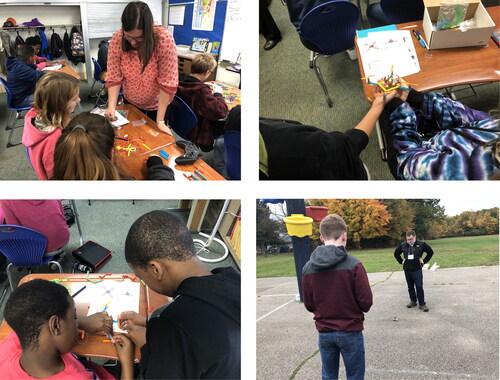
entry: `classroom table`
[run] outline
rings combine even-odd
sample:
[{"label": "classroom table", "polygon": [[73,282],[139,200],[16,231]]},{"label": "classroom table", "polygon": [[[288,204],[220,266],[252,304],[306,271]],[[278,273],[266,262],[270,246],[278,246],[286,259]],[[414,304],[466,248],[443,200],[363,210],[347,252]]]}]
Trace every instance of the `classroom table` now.
[{"label": "classroom table", "polygon": [[[190,176],[196,170],[200,172],[207,180],[225,180],[223,177],[199,157],[194,164],[188,165],[177,165],[174,159],[184,154],[184,150],[176,145],[174,137],[160,131],[154,122],[148,117],[134,106],[130,104],[115,107],[119,111],[129,111],[126,117],[130,122],[119,129],[115,129],[116,136],[120,138],[125,138],[129,141],[119,139],[115,139],[115,159],[118,166],[126,173],[138,180],[146,179],[147,175],[147,171],[146,162],[150,155],[154,154],[159,155],[159,151],[162,150],[169,154],[169,159],[165,160],[162,156],[162,162],[174,170],[176,181],[190,181],[184,175]],[[131,122],[143,119],[146,122],[142,124],[135,126]],[[130,146],[136,148],[136,152],[130,152],[122,149]],[[200,182],[202,179],[195,176]]]},{"label": "classroom table", "polygon": [[[60,69],[56,71],[65,73],[72,76],[77,79],[79,80],[81,79],[79,75],[74,71],[66,61],[62,60],[57,60],[53,61],[47,61],[47,63],[53,65],[57,64],[61,64],[63,65]],[[50,72],[50,70],[43,70],[45,73]]]},{"label": "classroom table", "polygon": [[[107,342],[103,342],[107,337],[100,335],[96,335],[85,333],[82,341],[81,334],[77,342],[73,347],[71,352],[79,356],[112,359],[117,359],[116,350],[112,344]],[[44,279],[48,280],[59,279],[68,279],[69,281],[60,283],[71,288],[71,295],[83,287],[83,285],[91,284],[86,279],[86,274],[77,274],[55,273],[45,274],[37,273],[24,276],[19,284],[24,283],[33,279]],[[148,317],[153,310],[168,303],[168,297],[157,293],[140,283],[139,314]],[[104,277],[104,281],[132,281],[128,278],[124,278],[121,276],[128,276],[134,278],[134,274],[114,273]],[[0,342],[13,331],[4,319],[0,327]],[[88,304],[79,304],[77,295],[74,299],[78,315],[86,315]],[[97,273],[88,275],[90,279],[96,280],[104,274]],[[136,346],[134,358],[140,361],[140,348]],[[134,281],[138,282],[139,278]]]},{"label": "classroom table", "polygon": [[[500,81],[500,49],[490,37],[487,46],[468,47],[428,50],[420,45],[412,35],[421,71],[403,78],[412,85],[415,90],[422,91],[427,91],[466,84]],[[422,20],[401,24],[397,24],[397,29],[404,30],[419,30],[426,41],[422,25]],[[370,104],[374,99],[374,86],[367,83],[363,80],[363,89],[365,97]],[[498,28],[499,22],[499,6],[485,8]],[[365,77],[361,56],[357,44],[356,46],[361,77]]]},{"label": "classroom table", "polygon": [[223,96],[230,111],[233,108],[237,105],[241,104],[241,90],[237,88],[224,83],[219,81],[211,81],[209,82],[205,82],[211,84],[216,84],[222,87],[223,93],[222,91],[222,96]]}]

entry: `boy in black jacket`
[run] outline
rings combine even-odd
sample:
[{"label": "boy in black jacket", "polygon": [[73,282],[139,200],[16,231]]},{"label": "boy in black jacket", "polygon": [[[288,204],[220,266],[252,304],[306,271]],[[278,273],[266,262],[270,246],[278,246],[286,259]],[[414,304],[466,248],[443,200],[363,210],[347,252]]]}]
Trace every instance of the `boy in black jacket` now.
[{"label": "boy in black jacket", "polygon": [[[410,230],[406,232],[406,242],[401,243],[399,247],[395,250],[394,255],[399,264],[403,264],[403,267],[408,287],[410,302],[406,307],[411,308],[417,305],[417,297],[418,299],[419,307],[422,311],[427,312],[429,311],[424,299],[422,265],[430,261],[434,253],[431,247],[424,242],[416,240],[416,234],[414,230]],[[427,253],[425,259],[423,257],[423,253]],[[401,254],[403,254],[403,259],[401,259]]]},{"label": "boy in black jacket", "polygon": [[155,311],[148,321],[134,312],[124,312],[120,314],[121,326],[128,331],[130,337],[141,349],[141,377],[148,379],[233,379],[240,378],[241,327],[240,322],[240,273],[233,268],[217,268],[209,272],[197,257],[192,237],[182,220],[173,214],[163,211],[153,211],[139,218],[130,228],[125,245],[125,256],[128,264],[141,279],[154,291],[174,298],[169,304]]}]

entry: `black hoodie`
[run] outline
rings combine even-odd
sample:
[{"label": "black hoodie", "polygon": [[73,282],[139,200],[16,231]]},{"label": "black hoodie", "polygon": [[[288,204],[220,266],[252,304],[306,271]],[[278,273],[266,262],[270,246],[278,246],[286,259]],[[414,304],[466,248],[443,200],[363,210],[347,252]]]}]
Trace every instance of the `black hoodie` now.
[{"label": "black hoodie", "polygon": [[240,295],[241,274],[232,267],[213,269],[212,275],[188,278],[181,283],[173,301],[156,317],[151,318],[147,324],[146,339],[147,343],[141,348],[141,377],[148,379],[235,379],[241,378],[240,369],[241,352]]}]

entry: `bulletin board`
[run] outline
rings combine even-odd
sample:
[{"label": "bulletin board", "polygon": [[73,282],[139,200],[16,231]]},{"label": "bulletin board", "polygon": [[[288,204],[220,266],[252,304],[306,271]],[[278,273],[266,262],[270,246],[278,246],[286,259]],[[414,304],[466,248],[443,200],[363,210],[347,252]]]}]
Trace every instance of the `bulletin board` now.
[{"label": "bulletin board", "polygon": [[216,11],[214,20],[213,31],[197,30],[192,30],[192,23],[194,3],[193,1],[177,0],[169,0],[169,7],[180,6],[184,6],[184,20],[183,25],[173,25],[174,29],[173,37],[177,45],[191,45],[194,37],[205,38],[209,39],[210,42],[217,41],[221,41],[221,48],[224,42],[222,40],[226,15],[227,1],[218,0],[216,4]]}]

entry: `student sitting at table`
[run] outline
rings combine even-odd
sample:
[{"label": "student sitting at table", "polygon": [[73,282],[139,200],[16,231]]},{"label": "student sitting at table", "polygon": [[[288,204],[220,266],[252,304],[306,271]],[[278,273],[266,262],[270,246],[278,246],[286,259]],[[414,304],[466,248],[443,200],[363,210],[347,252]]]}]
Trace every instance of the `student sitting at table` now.
[{"label": "student sitting at table", "polygon": [[261,180],[365,180],[369,177],[359,156],[369,142],[369,138],[384,107],[396,95],[394,93],[383,95],[376,89],[377,94],[371,108],[358,125],[344,133],[336,131],[330,132],[311,126],[307,126],[295,121],[279,119],[260,118],[259,174]]},{"label": "student sitting at table", "polygon": [[[64,130],[55,147],[54,158],[55,163],[52,180],[116,180],[133,179],[122,171],[114,162],[115,149],[113,149],[115,141],[115,135],[112,125],[105,117],[88,112],[83,112],[74,117]],[[170,179],[174,179],[173,170],[163,165],[160,157],[158,162],[152,156],[146,163],[150,171],[154,171],[159,174],[147,179],[165,179],[165,171],[172,175]],[[163,169],[158,169],[159,165]]]},{"label": "student sitting at table", "polygon": [[56,199],[38,200],[0,200],[0,206],[3,211],[6,223],[12,225],[17,225],[33,229],[43,234],[47,239],[47,244],[45,252],[45,256],[51,256],[68,243],[70,236],[70,232],[66,220],[61,200]]},{"label": "student sitting at table", "polygon": [[190,132],[189,136],[192,141],[199,146],[201,150],[207,152],[213,149],[214,141],[214,137],[224,134],[224,122],[219,120],[226,118],[228,112],[228,108],[222,94],[219,86],[214,86],[214,91],[212,91],[212,87],[204,83],[215,69],[218,64],[211,53],[202,53],[197,55],[192,61],[190,75],[182,73],[179,76],[179,83],[176,95],[186,102],[191,108],[198,118],[198,123],[194,129]]},{"label": "student sitting at table", "polygon": [[[126,329],[130,337],[141,349],[140,376],[146,379],[239,379],[241,375],[241,354],[240,291],[241,275],[233,267],[219,268],[209,271],[197,256],[192,237],[184,222],[177,215],[164,211],[152,211],[140,217],[130,228],[125,243],[125,257],[128,264],[138,277],[142,279],[153,291],[174,298],[169,304],[154,311],[149,320],[132,311],[122,312],[119,317],[122,328]],[[170,361],[167,366],[165,360]]]},{"label": "student sitting at table", "polygon": [[37,85],[34,96],[34,101],[32,107],[25,116],[23,135],[22,142],[28,149],[29,158],[32,166],[40,180],[47,180],[51,178],[54,165],[54,152],[55,146],[63,128],[67,125],[76,106],[80,100],[79,95],[79,81],[75,78],[64,73],[56,72],[49,72],[41,79]]},{"label": "student sitting at table", "polygon": [[[62,285],[50,281],[39,279],[34,279],[19,286],[13,291],[6,304],[4,312],[5,320],[14,331],[0,343],[0,371],[2,379],[52,378],[65,379],[105,379],[114,380],[113,376],[102,367],[92,362],[80,359],[69,351],[77,342],[78,336],[79,320],[76,315],[75,302]],[[113,336],[112,343],[116,349],[122,368],[121,379],[133,379],[133,365],[134,345],[126,336],[122,335]]]},{"label": "student sitting at table", "polygon": [[37,82],[45,73],[40,70],[35,64],[35,55],[33,47],[26,45],[20,45],[16,51],[16,57],[7,57],[6,61],[7,75],[7,84],[12,93],[12,106],[25,107],[30,106],[33,101],[35,88]]},{"label": "student sitting at table", "polygon": [[457,101],[445,97],[440,93],[420,92],[413,90],[398,90],[395,98],[385,106],[385,110],[380,119],[380,124],[386,137],[388,153],[388,165],[395,179],[418,180],[485,180],[498,178],[500,171],[500,137],[499,120],[491,118],[487,113],[471,109]]},{"label": "student sitting at table", "polygon": [[34,36],[29,37],[25,40],[25,44],[33,47],[35,54],[35,64],[41,69],[42,69],[47,66],[47,58],[38,56],[41,46],[41,41],[40,36],[36,35]]}]

